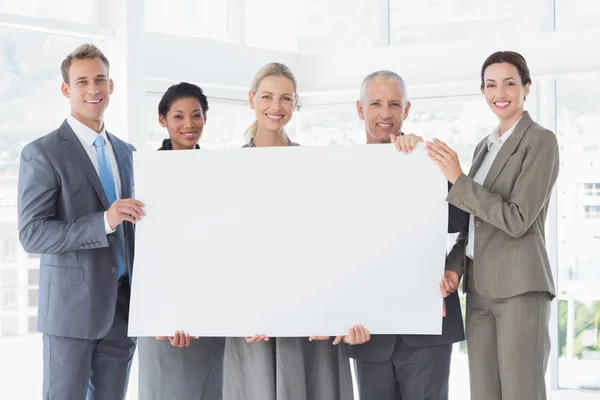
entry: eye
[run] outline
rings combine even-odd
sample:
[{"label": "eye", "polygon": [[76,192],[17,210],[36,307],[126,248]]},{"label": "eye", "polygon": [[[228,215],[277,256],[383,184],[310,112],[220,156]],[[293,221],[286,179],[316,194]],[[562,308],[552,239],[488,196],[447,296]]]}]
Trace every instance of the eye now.
[{"label": "eye", "polygon": [[283,99],[283,100],[288,101],[292,101],[292,98],[288,96],[284,96]]},{"label": "eye", "polygon": [[495,85],[490,83],[488,84],[486,84],[486,88],[490,88],[495,87]]},{"label": "eye", "polygon": [[269,95],[263,95],[262,98],[265,99],[270,100],[271,98],[271,96]]},{"label": "eye", "polygon": [[380,105],[380,103],[378,102],[375,102],[371,103],[371,105],[372,106],[376,107]]},{"label": "eye", "polygon": [[196,114],[192,116],[194,117],[193,118],[199,119],[203,116],[200,114]]},{"label": "eye", "polygon": [[181,119],[184,118],[180,115],[176,115],[172,118],[177,119]]},{"label": "eye", "polygon": [[393,102],[395,103],[390,104],[395,107],[399,107],[402,105],[399,103]]}]

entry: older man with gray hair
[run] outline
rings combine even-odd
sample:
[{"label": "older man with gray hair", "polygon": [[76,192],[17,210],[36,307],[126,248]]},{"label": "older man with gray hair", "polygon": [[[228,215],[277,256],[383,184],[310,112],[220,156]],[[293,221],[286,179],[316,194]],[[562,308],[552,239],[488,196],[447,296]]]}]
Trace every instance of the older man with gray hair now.
[{"label": "older man with gray hair", "polygon": [[[350,355],[355,361],[360,399],[393,400],[447,400],[452,343],[464,340],[464,329],[458,295],[454,292],[445,299],[443,327],[441,335],[371,335],[371,341],[364,344],[350,347]],[[361,88],[361,98],[356,102],[359,118],[365,121],[366,140],[368,144],[377,143],[394,143],[399,151],[410,152],[422,138],[414,135],[403,135],[402,126],[410,111],[411,104],[407,97],[406,84],[400,76],[392,71],[382,70],[370,74],[363,80]],[[468,215],[450,205],[448,231],[452,233],[462,231],[468,222]],[[414,265],[413,268],[429,268],[437,266]],[[402,290],[402,286],[407,282],[398,282],[398,290]],[[383,275],[379,278],[383,280],[389,279]]]}]

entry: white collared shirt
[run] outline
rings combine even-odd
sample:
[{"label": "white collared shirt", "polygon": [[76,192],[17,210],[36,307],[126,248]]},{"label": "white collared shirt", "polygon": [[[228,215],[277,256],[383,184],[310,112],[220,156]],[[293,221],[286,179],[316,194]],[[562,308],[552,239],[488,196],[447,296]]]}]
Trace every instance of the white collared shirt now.
[{"label": "white collared shirt", "polygon": [[[111,143],[108,139],[104,127],[100,133],[98,133],[73,117],[70,113],[66,120],[81,143],[82,146],[88,155],[96,171],[99,175],[98,157],[94,142],[98,135],[102,135],[105,140],[105,152],[110,164],[115,184],[116,194],[117,199],[121,199],[121,184],[118,167]],[[104,215],[105,229],[107,235],[115,231],[110,226],[107,219],[107,214],[105,211]]]},{"label": "white collared shirt", "polygon": [[[498,127],[487,137],[487,152],[484,157],[480,166],[474,177],[474,181],[482,185],[485,180],[494,161],[502,146],[512,134],[516,126],[522,117],[517,121],[502,135],[500,135],[500,127]],[[475,232],[474,217],[471,213],[469,220],[469,228],[468,239],[466,249],[466,254],[469,258],[474,259],[474,238]]]}]

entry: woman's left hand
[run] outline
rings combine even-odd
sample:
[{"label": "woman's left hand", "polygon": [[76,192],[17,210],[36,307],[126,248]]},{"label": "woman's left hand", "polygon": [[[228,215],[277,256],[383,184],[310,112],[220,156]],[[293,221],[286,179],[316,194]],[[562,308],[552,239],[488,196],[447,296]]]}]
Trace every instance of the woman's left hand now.
[{"label": "woman's left hand", "polygon": [[448,181],[454,184],[463,172],[461,168],[456,152],[453,150],[443,142],[437,139],[433,139],[433,142],[429,141],[426,142],[426,149],[430,158],[435,161]]},{"label": "woman's left hand", "polygon": [[370,333],[361,325],[356,325],[351,328],[348,335],[344,336],[337,336],[333,343],[335,345],[336,345],[343,341],[345,343],[351,345],[357,345],[365,343],[370,340]]}]

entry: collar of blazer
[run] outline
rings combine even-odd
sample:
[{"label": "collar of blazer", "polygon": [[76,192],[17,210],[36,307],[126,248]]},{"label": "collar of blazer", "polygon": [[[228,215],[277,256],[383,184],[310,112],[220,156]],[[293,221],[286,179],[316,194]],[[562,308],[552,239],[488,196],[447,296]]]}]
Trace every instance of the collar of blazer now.
[{"label": "collar of blazer", "polygon": [[[483,186],[489,190],[494,183],[509,158],[514,152],[523,138],[525,133],[533,122],[533,121],[528,112],[526,110],[522,117],[515,127],[514,131],[502,146],[496,156],[484,181]],[[488,150],[487,141],[489,136],[487,136],[478,144],[473,163],[468,176],[473,178],[481,165],[483,161],[484,157]]]},{"label": "collar of blazer", "polygon": [[[81,143],[66,120],[65,120],[59,128],[58,132],[63,139],[70,150],[81,166],[91,183],[106,210],[110,207],[97,172]],[[115,157],[117,161],[117,165],[122,165],[122,157],[121,146],[107,130],[106,134],[111,143]],[[121,185],[123,189],[124,193],[126,188],[128,188],[126,180],[123,179],[122,171],[120,169],[119,174],[121,181]]]}]

